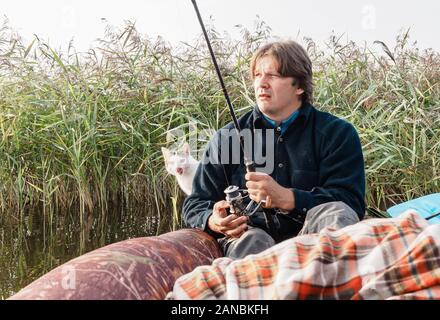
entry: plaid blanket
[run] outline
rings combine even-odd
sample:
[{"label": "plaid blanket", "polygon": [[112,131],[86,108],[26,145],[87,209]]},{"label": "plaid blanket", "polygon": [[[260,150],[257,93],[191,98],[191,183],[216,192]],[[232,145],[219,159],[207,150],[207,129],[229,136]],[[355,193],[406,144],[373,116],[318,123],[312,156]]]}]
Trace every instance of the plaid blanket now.
[{"label": "plaid blanket", "polygon": [[192,272],[177,279],[172,292],[167,295],[167,299],[440,299],[440,225],[430,225],[414,211],[408,211],[398,218],[380,219],[369,219],[339,230],[324,229],[318,234],[304,235],[287,240],[261,253],[238,260],[227,258],[216,259],[211,265],[198,267]]}]

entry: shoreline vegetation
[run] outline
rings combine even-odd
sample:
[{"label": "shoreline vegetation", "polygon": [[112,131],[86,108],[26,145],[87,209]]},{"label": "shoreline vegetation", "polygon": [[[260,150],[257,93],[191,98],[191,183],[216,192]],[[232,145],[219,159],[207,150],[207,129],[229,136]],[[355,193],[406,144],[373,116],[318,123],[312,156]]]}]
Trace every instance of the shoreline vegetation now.
[{"label": "shoreline vegetation", "polygon": [[[202,35],[191,43],[185,43],[172,47],[161,39],[152,40],[140,34],[130,22],[119,30],[109,26],[103,38],[96,41],[96,47],[84,53],[77,53],[72,43],[66,52],[58,52],[37,38],[26,44],[5,24],[0,29],[0,299],[6,298],[55,267],[90,250],[131,237],[154,235],[181,228],[180,209],[183,197],[174,178],[166,175],[160,149],[178,128],[194,139],[193,123],[201,131],[218,129],[231,120]],[[420,51],[409,39],[409,34],[398,35],[394,48],[378,42],[369,48],[331,36],[323,49],[309,39],[300,40],[310,54],[314,65],[315,106],[351,121],[359,132],[365,157],[367,181],[367,206],[384,211],[390,205],[440,191],[440,53],[430,50]],[[270,28],[260,20],[252,31],[241,29],[242,40],[233,40],[211,28],[208,32],[234,106],[240,116],[255,103],[248,70],[251,54],[272,36]],[[209,135],[195,136],[199,148],[204,148]]]},{"label": "shoreline vegetation", "polygon": [[[181,226],[179,207],[182,197],[173,180],[166,176],[159,147],[166,145],[166,136],[176,127],[191,135],[188,120],[195,121],[198,128],[218,129],[231,120],[202,36],[193,42],[172,47],[160,38],[154,41],[140,34],[132,23],[120,30],[108,27],[104,37],[97,41],[97,46],[85,53],[77,53],[72,45],[67,52],[59,53],[37,38],[25,45],[5,24],[0,30],[0,214],[10,213],[19,218],[30,208],[39,208],[45,215],[77,207],[81,221],[98,211],[104,215],[109,205],[125,203],[155,210],[159,216],[173,215],[172,230]],[[408,32],[397,37],[395,48],[376,41],[374,48],[363,47],[351,42],[341,43],[341,38],[331,36],[323,50],[310,39],[300,41],[310,54],[314,67],[314,104],[323,110],[329,111],[353,123],[360,134],[365,158],[367,178],[367,205],[382,210],[394,204],[438,191],[440,187],[440,56],[436,51],[419,49],[410,41]],[[253,31],[241,29],[242,39],[235,41],[211,28],[209,35],[233,103],[239,114],[246,112],[255,103],[248,73],[248,65],[252,52],[272,36],[270,28],[260,21]],[[174,207],[174,213],[167,213],[164,208]],[[199,147],[203,147],[207,141],[199,141]]]}]

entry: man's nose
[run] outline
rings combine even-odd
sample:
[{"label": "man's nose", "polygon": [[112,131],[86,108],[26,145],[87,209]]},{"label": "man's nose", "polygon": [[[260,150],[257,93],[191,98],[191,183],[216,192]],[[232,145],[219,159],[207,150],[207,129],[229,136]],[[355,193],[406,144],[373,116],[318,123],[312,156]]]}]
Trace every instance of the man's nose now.
[{"label": "man's nose", "polygon": [[268,80],[267,82],[268,78],[266,76],[262,76],[259,80],[258,86],[263,88],[267,88],[269,85]]}]

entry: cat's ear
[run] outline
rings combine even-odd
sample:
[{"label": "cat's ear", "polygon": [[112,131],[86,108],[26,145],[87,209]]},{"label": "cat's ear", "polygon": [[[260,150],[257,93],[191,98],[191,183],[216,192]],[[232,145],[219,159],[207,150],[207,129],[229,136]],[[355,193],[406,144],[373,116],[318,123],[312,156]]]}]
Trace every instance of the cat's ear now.
[{"label": "cat's ear", "polygon": [[170,158],[170,153],[169,149],[168,149],[164,147],[161,148],[161,149],[163,156],[166,162],[167,160],[168,162],[169,156]]},{"label": "cat's ear", "polygon": [[182,150],[185,155],[189,155],[190,153],[190,147],[189,143],[185,142],[183,146]]}]

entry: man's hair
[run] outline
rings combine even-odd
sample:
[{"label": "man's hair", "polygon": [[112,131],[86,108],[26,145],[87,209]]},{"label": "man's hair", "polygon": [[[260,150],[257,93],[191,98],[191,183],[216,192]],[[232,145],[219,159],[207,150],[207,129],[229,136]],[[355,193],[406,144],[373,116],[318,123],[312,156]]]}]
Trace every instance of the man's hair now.
[{"label": "man's hair", "polygon": [[312,66],[311,60],[303,47],[294,41],[279,41],[275,42],[269,43],[260,48],[252,57],[250,66],[251,78],[255,79],[255,73],[256,63],[262,58],[266,56],[273,56],[279,65],[279,72],[282,77],[293,77],[294,81],[292,85],[298,85],[298,87],[304,90],[301,98],[303,102],[313,102],[313,89]]}]

